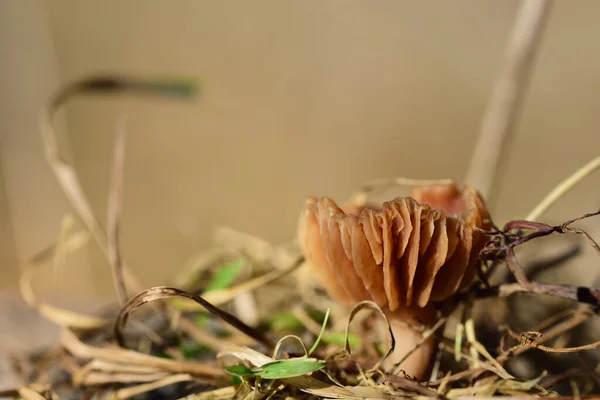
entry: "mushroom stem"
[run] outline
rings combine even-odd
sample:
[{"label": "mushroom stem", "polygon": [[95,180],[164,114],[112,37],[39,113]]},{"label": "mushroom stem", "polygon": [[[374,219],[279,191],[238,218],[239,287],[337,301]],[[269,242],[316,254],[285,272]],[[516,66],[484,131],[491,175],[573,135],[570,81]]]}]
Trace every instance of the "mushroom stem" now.
[{"label": "mushroom stem", "polygon": [[385,366],[388,370],[400,363],[397,367],[408,375],[415,378],[420,381],[424,379],[431,366],[437,345],[437,341],[434,335],[423,341],[423,333],[413,327],[423,324],[430,326],[435,322],[435,308],[430,305],[424,308],[416,307],[411,307],[386,313],[395,339],[395,348],[393,352],[387,360]]}]

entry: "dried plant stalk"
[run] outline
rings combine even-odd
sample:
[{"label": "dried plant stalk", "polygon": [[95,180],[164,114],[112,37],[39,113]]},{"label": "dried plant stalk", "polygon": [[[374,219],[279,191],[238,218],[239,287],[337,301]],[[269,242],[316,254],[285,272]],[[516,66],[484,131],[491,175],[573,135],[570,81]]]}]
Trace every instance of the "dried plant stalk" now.
[{"label": "dried plant stalk", "polygon": [[512,132],[512,128],[520,110],[527,84],[533,68],[533,62],[540,44],[543,32],[553,1],[549,0],[524,0],[519,12],[507,47],[505,60],[491,96],[488,107],[484,116],[481,129],[476,146],[473,153],[466,182],[479,190],[486,199],[494,199],[493,187],[502,155]]}]

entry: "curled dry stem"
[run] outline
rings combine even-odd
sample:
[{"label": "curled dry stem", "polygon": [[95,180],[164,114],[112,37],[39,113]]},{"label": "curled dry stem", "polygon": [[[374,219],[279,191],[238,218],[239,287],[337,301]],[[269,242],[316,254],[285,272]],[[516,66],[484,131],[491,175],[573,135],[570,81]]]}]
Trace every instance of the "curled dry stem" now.
[{"label": "curled dry stem", "polygon": [[292,339],[300,343],[301,346],[303,350],[306,357],[308,357],[309,353],[304,343],[301,338],[296,335],[291,335],[291,334],[283,337],[278,341],[273,351],[272,359],[277,360],[278,358],[281,347],[286,340]]},{"label": "curled dry stem", "polygon": [[275,344],[261,332],[247,325],[233,315],[216,307],[201,297],[191,293],[175,288],[164,286],[158,286],[142,291],[130,299],[123,307],[119,313],[115,322],[114,331],[117,341],[122,348],[125,344],[123,332],[129,316],[131,312],[145,304],[152,301],[174,297],[184,297],[202,305],[205,309],[226,322],[243,333],[266,346],[270,349],[274,349]]},{"label": "curled dry stem", "polygon": [[337,357],[348,355],[351,355],[350,343],[349,342],[350,325],[353,320],[355,315],[360,311],[366,308],[370,308],[378,312],[381,316],[388,329],[390,344],[388,351],[383,356],[370,370],[377,370],[381,365],[393,352],[395,348],[396,340],[393,333],[392,327],[387,317],[383,311],[375,302],[366,300],[367,301],[362,301],[354,306],[347,320],[345,332],[345,341],[344,350]]}]

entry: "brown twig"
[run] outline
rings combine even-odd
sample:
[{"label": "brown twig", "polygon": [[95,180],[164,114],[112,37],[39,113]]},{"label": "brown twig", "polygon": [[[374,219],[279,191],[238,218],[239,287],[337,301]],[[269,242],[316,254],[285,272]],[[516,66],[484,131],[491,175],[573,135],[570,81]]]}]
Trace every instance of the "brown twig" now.
[{"label": "brown twig", "polygon": [[581,304],[578,308],[576,312],[569,318],[544,332],[535,339],[530,341],[524,345],[518,346],[499,356],[497,359],[502,364],[510,358],[518,355],[537,346],[539,346],[588,320],[593,314],[589,306]]},{"label": "brown twig", "polygon": [[[501,244],[498,240],[492,240],[488,246],[481,253],[484,258],[497,259],[504,259],[508,268],[515,278],[517,283],[504,284],[477,291],[472,295],[476,298],[495,297],[506,297],[516,293],[522,292],[559,297],[595,306],[600,306],[600,290],[591,287],[558,284],[542,283],[529,280],[524,268],[519,263],[515,253],[515,248],[531,240],[556,233],[563,234],[578,234],[584,236],[590,245],[600,254],[600,247],[588,233],[580,229],[569,226],[578,221],[595,216],[600,215],[600,211],[595,211],[569,220],[562,224],[554,226],[537,222],[521,220],[510,221],[505,226],[503,231],[491,232],[498,238],[504,238],[505,244]],[[460,294],[459,298],[466,298],[466,294]],[[519,230],[516,234],[510,233],[511,230]],[[523,230],[533,231],[524,235]]]}]

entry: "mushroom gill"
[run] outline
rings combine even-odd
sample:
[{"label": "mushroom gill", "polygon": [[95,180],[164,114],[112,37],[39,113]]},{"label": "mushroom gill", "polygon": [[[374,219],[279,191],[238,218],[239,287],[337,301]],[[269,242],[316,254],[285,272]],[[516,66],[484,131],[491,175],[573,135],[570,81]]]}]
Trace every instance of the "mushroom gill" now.
[{"label": "mushroom gill", "polygon": [[[478,192],[468,186],[459,191],[455,184],[439,184],[415,187],[410,197],[399,198],[386,202],[380,207],[347,205],[342,208],[327,197],[307,199],[299,224],[298,235],[302,250],[313,273],[332,298],[344,304],[350,305],[365,300],[372,300],[385,310],[393,327],[398,344],[390,362],[398,361],[416,345],[420,338],[418,333],[407,327],[405,323],[433,323],[435,318],[435,302],[442,301],[471,282],[475,274],[478,255],[485,244],[485,236],[475,228],[488,229],[489,217],[485,204]],[[409,374],[420,378],[428,369],[435,343],[432,339],[402,363],[402,368]]]}]

